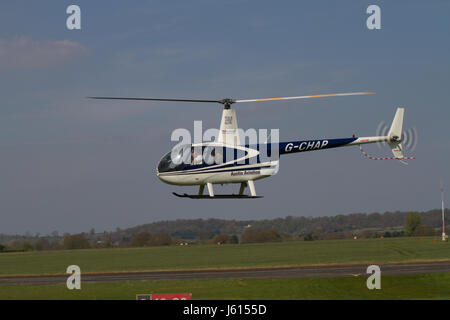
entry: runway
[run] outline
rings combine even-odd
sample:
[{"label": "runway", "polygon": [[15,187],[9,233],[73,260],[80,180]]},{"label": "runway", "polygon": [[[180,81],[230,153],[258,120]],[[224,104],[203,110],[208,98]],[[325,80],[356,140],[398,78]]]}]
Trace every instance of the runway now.
[{"label": "runway", "polygon": [[[336,277],[346,277],[367,276],[366,270],[370,264],[361,264],[322,265],[314,266],[273,267],[222,269],[178,271],[146,271],[99,273],[81,273],[81,283],[111,282],[122,281],[151,280],[200,279],[238,278],[239,279],[269,279],[292,278],[313,278]],[[381,276],[386,275],[416,274],[427,273],[443,273],[450,272],[450,261],[442,261],[438,262],[387,263],[382,264],[378,264],[381,270]],[[59,274],[57,275],[28,275],[0,276],[0,285],[35,285],[58,284],[65,284],[69,274]]]}]

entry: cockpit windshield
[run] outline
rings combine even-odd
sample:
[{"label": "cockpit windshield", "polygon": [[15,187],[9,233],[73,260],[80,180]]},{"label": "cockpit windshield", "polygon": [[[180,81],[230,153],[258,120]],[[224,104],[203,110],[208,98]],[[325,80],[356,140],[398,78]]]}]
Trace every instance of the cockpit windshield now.
[{"label": "cockpit windshield", "polygon": [[165,155],[160,161],[158,167],[158,172],[166,172],[182,170],[182,169],[186,164],[190,164],[191,152],[191,144],[186,144],[188,145],[183,145],[176,147],[170,152]]}]

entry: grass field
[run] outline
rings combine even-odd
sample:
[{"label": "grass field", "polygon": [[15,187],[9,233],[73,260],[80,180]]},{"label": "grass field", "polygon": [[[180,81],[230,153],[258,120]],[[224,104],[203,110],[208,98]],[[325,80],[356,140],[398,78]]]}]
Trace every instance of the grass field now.
[{"label": "grass field", "polygon": [[405,299],[450,299],[450,274],[443,274],[406,275],[394,276],[383,276],[381,282],[381,290],[367,290],[365,277],[294,279],[247,280],[231,279],[172,280],[139,281],[106,283],[82,284],[81,290],[68,290],[64,285],[26,286],[22,285],[10,286],[0,286],[0,300],[7,299],[111,299],[134,300],[136,294],[151,293],[192,293],[192,299],[254,299],[258,300],[269,299]]},{"label": "grass field", "polygon": [[67,266],[72,265],[80,266],[82,273],[142,270],[155,270],[242,267],[265,266],[278,266],[320,264],[368,262],[392,262],[422,260],[433,260],[450,259],[450,244],[439,241],[434,242],[432,238],[400,238],[339,240],[319,241],[294,241],[274,243],[229,245],[204,245],[111,249],[99,249],[64,251],[31,252],[21,253],[0,253],[0,275],[17,274],[44,274],[65,273]]}]

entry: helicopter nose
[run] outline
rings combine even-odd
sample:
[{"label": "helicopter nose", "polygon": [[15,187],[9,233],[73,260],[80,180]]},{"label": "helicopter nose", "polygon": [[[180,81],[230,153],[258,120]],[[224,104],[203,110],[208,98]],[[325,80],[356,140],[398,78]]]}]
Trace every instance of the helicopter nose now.
[{"label": "helicopter nose", "polygon": [[167,183],[168,183],[168,181],[166,177],[162,176],[161,176],[159,172],[156,173],[157,176],[162,182]]}]

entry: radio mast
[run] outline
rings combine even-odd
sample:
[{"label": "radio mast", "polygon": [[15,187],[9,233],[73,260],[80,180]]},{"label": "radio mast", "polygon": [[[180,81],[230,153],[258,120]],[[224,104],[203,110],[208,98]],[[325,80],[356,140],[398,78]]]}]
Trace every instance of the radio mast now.
[{"label": "radio mast", "polygon": [[446,241],[445,226],[445,215],[444,198],[444,189],[442,180],[441,179],[441,184],[440,188],[441,192],[441,200],[442,218],[442,241]]}]

